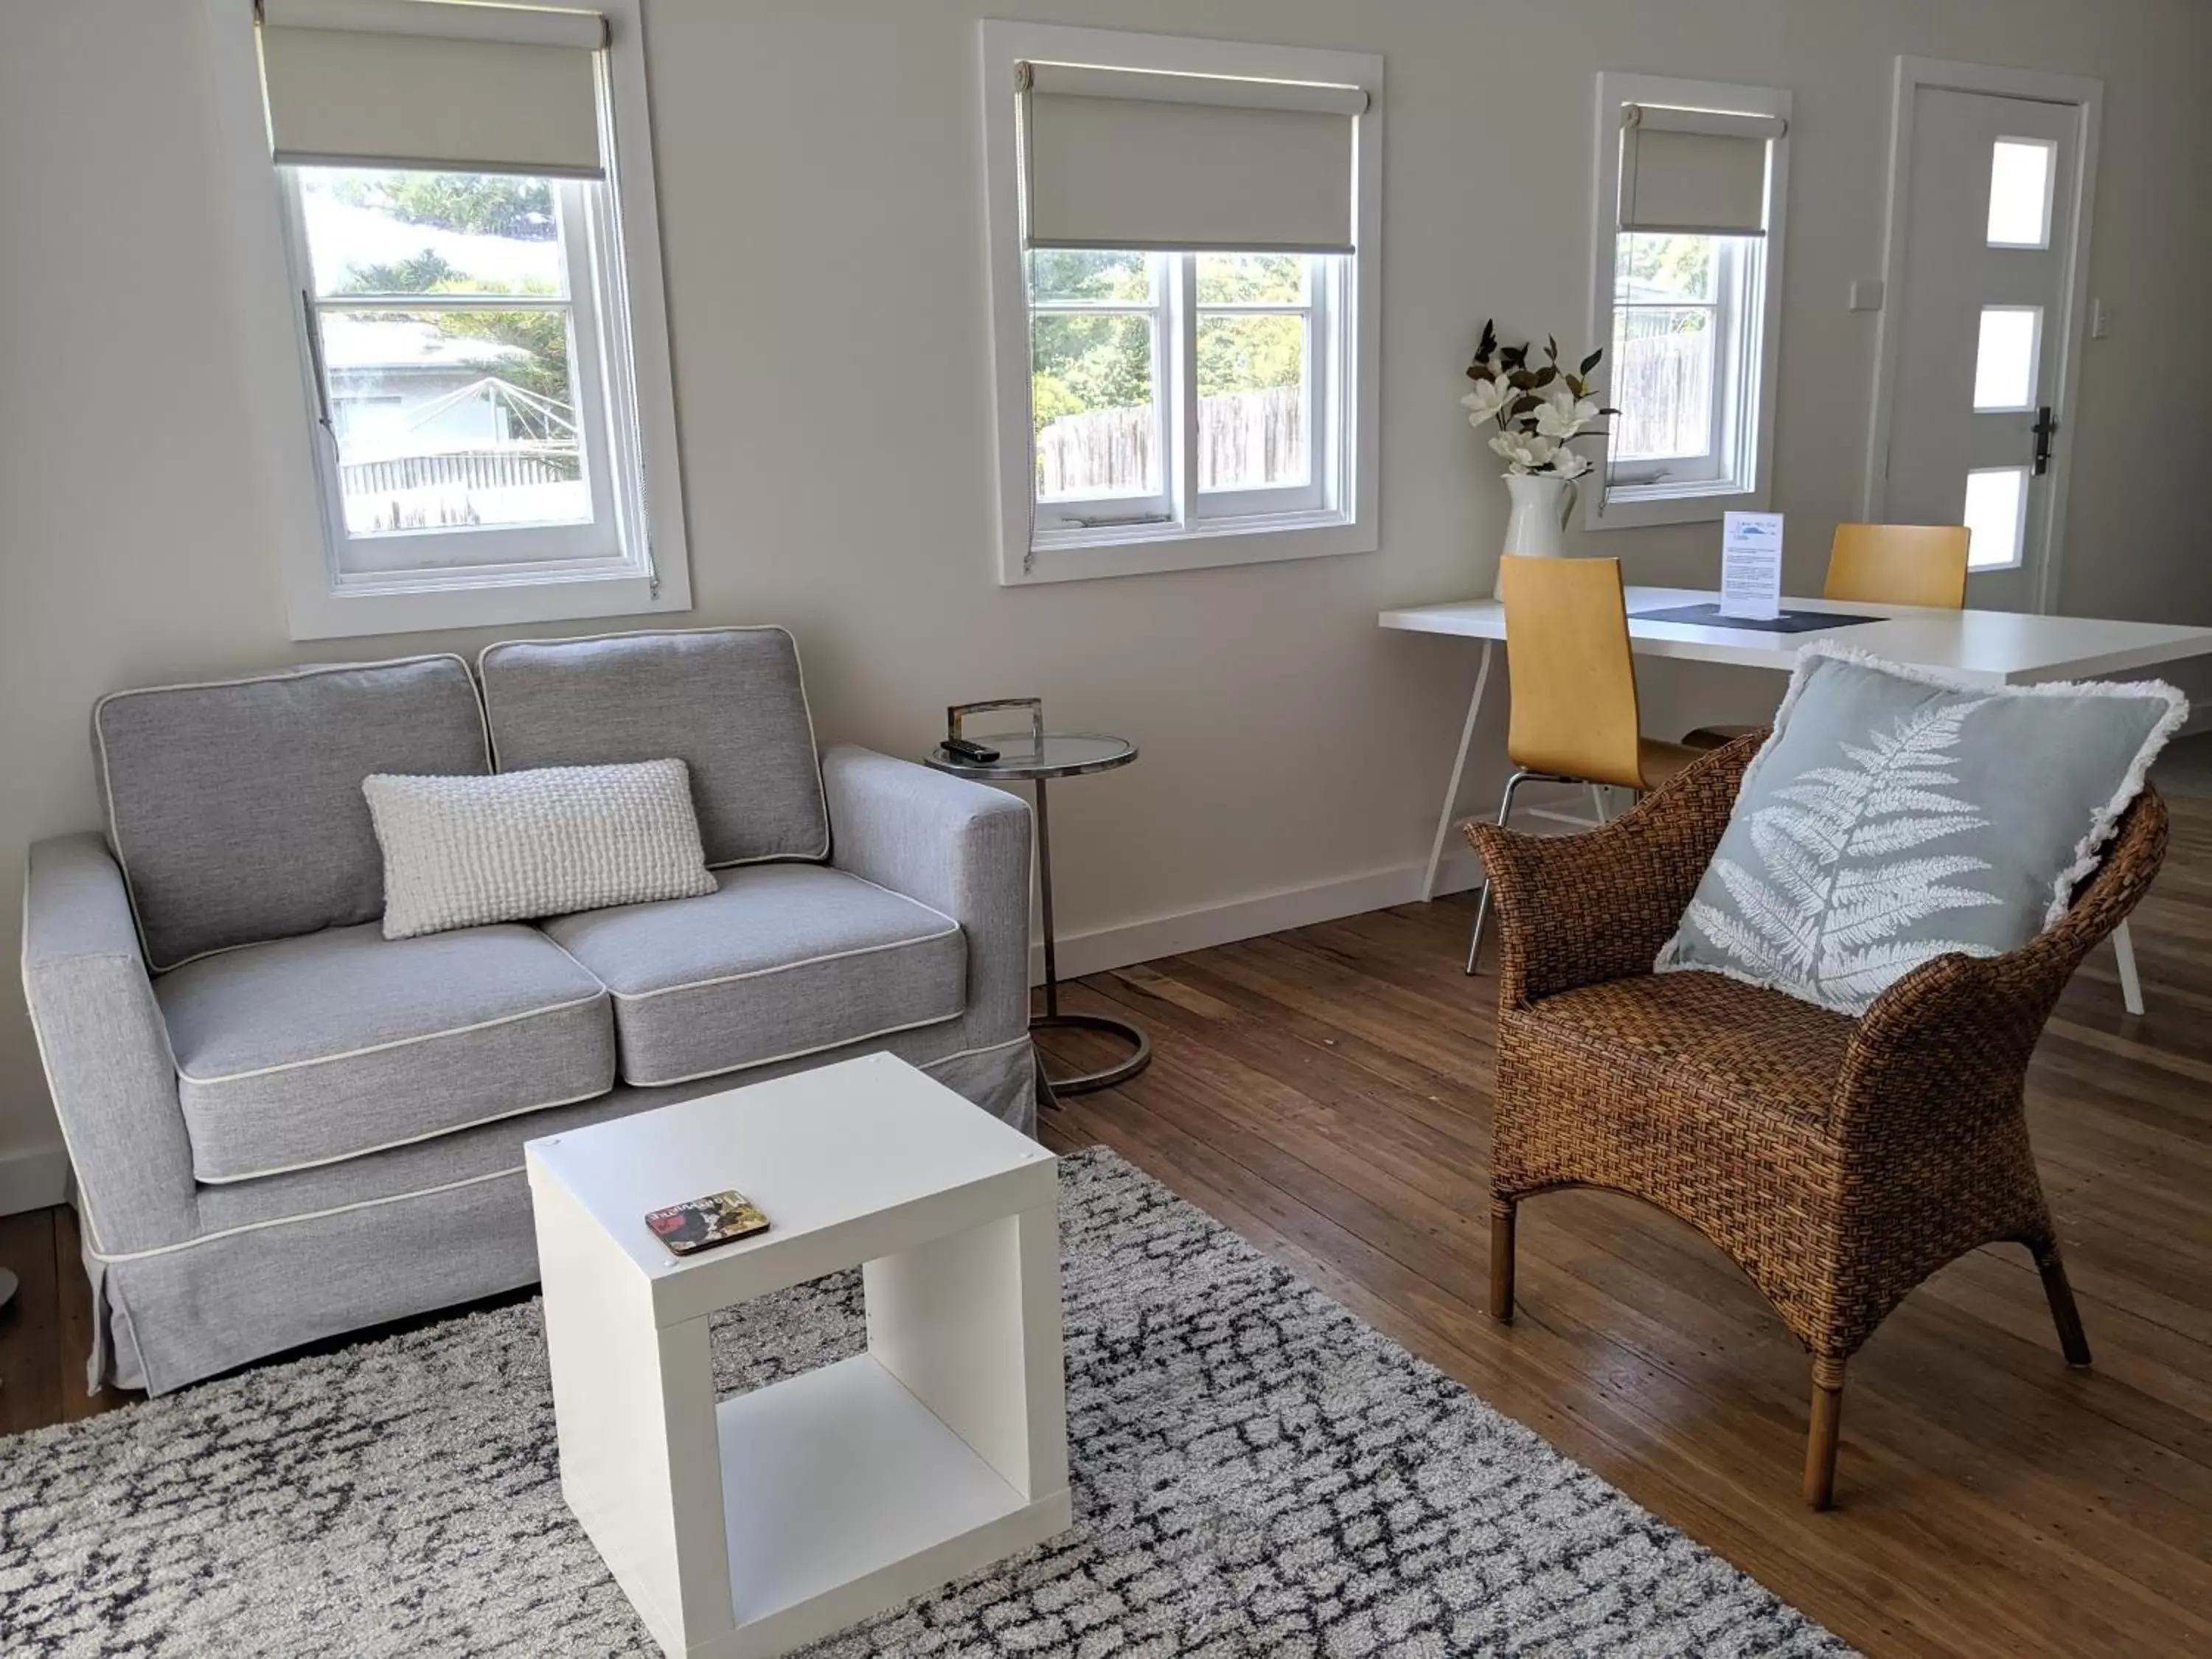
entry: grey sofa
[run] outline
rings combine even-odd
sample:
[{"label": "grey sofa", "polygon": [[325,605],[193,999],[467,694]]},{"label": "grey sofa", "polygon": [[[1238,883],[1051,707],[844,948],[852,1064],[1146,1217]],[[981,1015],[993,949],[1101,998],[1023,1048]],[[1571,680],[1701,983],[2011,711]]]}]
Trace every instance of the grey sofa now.
[{"label": "grey sofa", "polygon": [[[528,1284],[538,1277],[520,1147],[526,1139],[862,1052],[888,1048],[1025,1131],[1034,1127],[1027,1015],[1029,810],[1018,799],[855,747],[817,753],[793,644],[781,629],[701,630],[491,646],[471,665],[453,655],[294,671],[232,682],[119,693],[101,701],[93,723],[107,830],[43,841],[30,850],[22,970],[40,1051],[72,1162],[98,1319],[90,1376],[161,1392],[304,1342]],[[451,774],[673,757],[687,761],[715,895],[392,942],[381,938],[381,862],[359,785],[370,771]]]}]

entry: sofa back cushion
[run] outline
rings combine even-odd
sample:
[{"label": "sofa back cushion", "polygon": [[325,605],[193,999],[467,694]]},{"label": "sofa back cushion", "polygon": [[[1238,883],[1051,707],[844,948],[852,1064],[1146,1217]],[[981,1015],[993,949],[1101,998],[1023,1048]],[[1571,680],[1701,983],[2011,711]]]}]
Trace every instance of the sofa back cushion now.
[{"label": "sofa back cushion", "polygon": [[776,859],[822,860],[830,849],[826,804],[795,644],[781,627],[753,627],[630,634],[568,641],[500,642],[484,648],[478,663],[496,764],[501,772],[551,766],[599,765],[673,757],[687,763],[706,861],[715,867]]},{"label": "sofa back cushion", "polygon": [[382,913],[382,864],[361,783],[370,773],[482,774],[489,770],[486,730],[466,661],[441,654],[380,663],[302,668],[230,682],[122,691],[103,697],[94,711],[94,734],[110,842],[124,870],[150,966],[161,970],[215,951],[370,921]]}]

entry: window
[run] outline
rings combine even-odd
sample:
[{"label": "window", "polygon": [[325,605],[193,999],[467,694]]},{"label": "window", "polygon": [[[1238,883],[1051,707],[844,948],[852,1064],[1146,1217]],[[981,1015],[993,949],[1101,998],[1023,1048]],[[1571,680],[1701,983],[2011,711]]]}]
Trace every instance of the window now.
[{"label": "window", "polygon": [[1618,234],[1608,399],[1622,413],[1612,422],[1607,480],[1616,489],[1722,483],[1733,475],[1735,370],[1750,345],[1742,334],[1756,295],[1758,248],[1741,239],[1690,234]]},{"label": "window", "polygon": [[291,583],[295,637],[670,610],[688,607],[667,362],[651,214],[626,211],[650,185],[634,0],[589,11],[446,5],[432,0],[264,0],[261,62],[325,544],[316,567]]},{"label": "window", "polygon": [[623,434],[607,417],[582,182],[540,177],[325,167],[283,168],[303,283],[311,364],[332,416],[324,484],[346,572],[526,565],[564,559],[622,559],[609,453]]},{"label": "window", "polygon": [[1375,392],[1373,308],[1379,168],[1379,62],[1355,56],[1016,24],[985,23],[993,289],[1005,581],[1054,580],[1372,550]]},{"label": "window", "polygon": [[[1045,532],[1167,527],[1322,511],[1328,498],[1325,431],[1333,414],[1325,390],[1340,259],[1326,256],[1036,250],[1029,254],[1031,353],[1030,403],[1036,434],[1035,527]],[[1187,434],[1173,412],[1194,397],[1196,421]]]},{"label": "window", "polygon": [[1766,453],[1771,442],[1784,191],[1787,162],[1788,93],[1608,73],[1598,78],[1601,173],[1595,237],[1601,258],[1595,285],[1594,331],[1607,351],[1601,377],[1606,402],[1616,409],[1596,489],[1585,489],[1585,526],[1594,528],[1717,519],[1725,512],[1767,505]]}]

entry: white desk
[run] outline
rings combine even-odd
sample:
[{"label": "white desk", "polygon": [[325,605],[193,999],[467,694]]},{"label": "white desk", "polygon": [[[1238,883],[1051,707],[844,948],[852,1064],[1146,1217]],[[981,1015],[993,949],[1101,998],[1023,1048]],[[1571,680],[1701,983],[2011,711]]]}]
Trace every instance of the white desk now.
[{"label": "white desk", "polygon": [[[1874,616],[1881,621],[1790,634],[1710,625],[1639,620],[1635,612],[1717,600],[1715,591],[1629,586],[1626,596],[1632,650],[1644,655],[1788,671],[1805,645],[1834,638],[1893,661],[1936,669],[1972,682],[1997,686],[2138,671],[2212,653],[2212,629],[1999,611],[1936,610],[1785,597],[1782,609]],[[1483,642],[1480,665],[1424,876],[1423,898],[1432,898],[1474,732],[1486,692],[1495,644],[1506,637],[1503,605],[1486,599],[1439,603],[1382,611],[1377,621],[1385,629],[1464,637]],[[2130,1012],[2141,1012],[2131,957],[2122,946],[2124,989]]]}]

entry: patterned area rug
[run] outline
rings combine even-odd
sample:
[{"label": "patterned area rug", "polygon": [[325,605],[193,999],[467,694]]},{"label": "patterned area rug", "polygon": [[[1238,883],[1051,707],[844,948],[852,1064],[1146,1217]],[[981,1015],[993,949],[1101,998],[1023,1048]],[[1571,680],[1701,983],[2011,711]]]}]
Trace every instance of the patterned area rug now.
[{"label": "patterned area rug", "polygon": [[[1063,1163],[1066,1328],[1076,1527],[1061,1539],[818,1647],[817,1656],[1066,1656],[1069,1659],[1488,1655],[1826,1656],[1849,1652],[1834,1637],[1101,1148]],[[261,1369],[81,1424],[0,1441],[0,1652],[11,1656],[649,1655],[644,1632],[562,1502],[538,1306],[500,1307],[337,1353]],[[860,1349],[858,1275],[846,1274],[768,1298],[717,1327],[719,1380],[736,1391]]]}]

